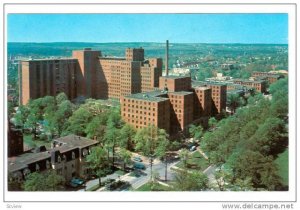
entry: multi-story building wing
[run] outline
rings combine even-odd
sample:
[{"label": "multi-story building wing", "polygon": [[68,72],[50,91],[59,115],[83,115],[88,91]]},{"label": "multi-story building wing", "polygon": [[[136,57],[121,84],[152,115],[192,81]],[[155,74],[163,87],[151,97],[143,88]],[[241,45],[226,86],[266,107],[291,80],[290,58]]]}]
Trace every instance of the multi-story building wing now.
[{"label": "multi-story building wing", "polygon": [[169,118],[170,114],[170,105],[168,97],[166,93],[159,91],[152,91],[154,92],[132,94],[128,96],[122,96],[120,102],[121,100],[121,115],[123,120],[138,129],[139,128],[147,127],[149,125],[154,125],[160,128],[162,128],[169,132],[170,126]]},{"label": "multi-story building wing", "polygon": [[210,89],[211,89],[211,97],[212,101],[211,106],[211,114],[214,115],[220,114],[221,112],[226,110],[226,105],[227,95],[226,90],[227,92],[227,86],[225,83],[209,82],[197,81],[193,81],[192,84],[193,88],[196,89],[199,87],[206,87]]},{"label": "multi-story building wing", "polygon": [[198,119],[202,117],[206,117],[211,116],[212,104],[212,89],[208,87],[195,87],[194,90],[194,120]]},{"label": "multi-story building wing", "polygon": [[175,133],[186,130],[184,129],[193,122],[193,107],[194,99],[193,92],[181,91],[177,92],[172,92],[168,93],[168,98],[169,96],[171,106],[170,117],[170,123],[171,133]]},{"label": "multi-story building wing", "polygon": [[266,81],[262,80],[251,80],[239,79],[235,79],[234,82],[234,84],[237,84],[248,87],[249,88],[253,88],[257,91],[261,93],[265,93],[266,91],[266,85],[267,87]]},{"label": "multi-story building wing", "polygon": [[190,124],[195,123],[207,123],[209,117],[221,113],[221,111],[226,109],[226,85],[220,84],[209,84],[201,82],[193,83],[193,87],[191,87],[191,78],[187,76],[164,76],[159,78],[159,90],[150,92],[127,95],[121,98],[121,111],[122,119],[136,128],[141,128],[152,124],[167,131],[171,135],[175,135],[178,133],[187,131]]},{"label": "multi-story building wing", "polygon": [[21,61],[19,66],[20,96],[20,103],[25,104],[31,99],[36,99],[48,95],[52,96],[56,95],[61,92],[65,92],[69,97],[71,99],[75,98],[77,90],[76,82],[77,60],[73,59],[63,58],[65,59],[41,59]]},{"label": "multi-story building wing", "polygon": [[100,51],[92,50],[90,47],[83,50],[77,50],[72,52],[72,58],[60,59],[42,59],[23,61],[20,62],[20,104],[26,104],[30,99],[34,99],[48,95],[54,96],[61,92],[65,92],[69,99],[73,99],[79,96],[83,96],[87,98],[105,99],[110,98],[119,98],[124,95],[154,90],[158,85],[159,78],[162,73],[162,60],[159,58],[151,58],[145,61],[144,54],[144,49],[140,48],[139,49],[131,48],[126,49],[125,54],[126,56],[122,58],[110,57],[103,57]]}]

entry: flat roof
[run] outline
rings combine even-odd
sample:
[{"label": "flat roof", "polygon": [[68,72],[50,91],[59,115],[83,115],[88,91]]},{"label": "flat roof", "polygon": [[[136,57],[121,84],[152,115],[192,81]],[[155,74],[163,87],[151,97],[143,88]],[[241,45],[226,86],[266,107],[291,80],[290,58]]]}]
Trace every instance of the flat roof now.
[{"label": "flat roof", "polygon": [[179,91],[175,92],[168,92],[169,94],[180,95],[188,95],[193,94],[193,92],[185,91]]},{"label": "flat roof", "polygon": [[65,61],[72,60],[78,60],[75,58],[39,58],[37,59],[31,59],[21,60],[21,62],[28,62],[43,61],[50,61],[61,60],[59,61],[63,60],[67,60]]},{"label": "flat roof", "polygon": [[173,75],[170,75],[166,76],[161,76],[161,78],[174,79],[179,79],[186,78],[190,78],[190,76],[179,76]]},{"label": "flat roof", "polygon": [[194,88],[199,86],[212,85],[222,86],[226,86],[227,84],[223,82],[216,82],[200,81],[192,80],[192,87],[194,87]]},{"label": "flat roof", "polygon": [[125,98],[131,99],[135,99],[147,101],[157,102],[169,100],[168,98],[165,98],[161,96],[168,94],[167,93],[166,91],[160,91],[156,90],[156,91],[147,92],[143,93],[138,93],[125,96]]},{"label": "flat roof", "polygon": [[234,79],[234,81],[248,82],[255,83],[261,83],[266,81],[260,80],[254,80],[240,79]]},{"label": "flat roof", "polygon": [[107,57],[109,56],[105,57],[99,56],[98,59],[101,60],[126,60],[126,58],[124,57]]},{"label": "flat roof", "polygon": [[205,90],[212,89],[210,87],[204,86],[197,86],[193,88],[196,89]]}]

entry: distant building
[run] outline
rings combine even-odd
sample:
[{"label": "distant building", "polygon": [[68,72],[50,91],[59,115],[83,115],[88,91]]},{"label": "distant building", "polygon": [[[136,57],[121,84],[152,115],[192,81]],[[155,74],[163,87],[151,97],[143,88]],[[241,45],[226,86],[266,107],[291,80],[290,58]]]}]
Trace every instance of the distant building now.
[{"label": "distant building", "polygon": [[32,152],[28,152],[12,157],[8,158],[8,172],[10,177],[15,181],[22,182],[29,173],[36,172],[41,172],[49,170],[55,170],[57,174],[61,175],[68,181],[72,179],[72,177],[82,177],[86,176],[89,172],[85,162],[85,157],[90,153],[90,149],[98,144],[97,141],[73,135],[70,135],[53,140],[52,145],[52,149],[48,150],[43,146],[38,148]]},{"label": "distant building", "polygon": [[280,74],[271,72],[254,72],[252,73],[252,77],[253,77],[257,79],[263,80],[267,80],[269,84],[272,84],[278,81],[279,79],[284,78],[284,74]]},{"label": "distant building", "polygon": [[206,78],[205,81],[212,82],[217,82],[221,81],[220,82],[224,81],[228,81],[232,79],[232,77],[228,76],[223,76],[223,74],[221,73],[217,73],[217,76],[216,77]]},{"label": "distant building", "polygon": [[266,91],[267,85],[266,81],[262,80],[256,80],[258,81],[252,80],[239,79],[235,79],[233,80],[234,84],[243,85],[241,86],[246,86],[248,88],[253,88],[257,91],[261,93],[265,93]]},{"label": "distant building", "polygon": [[177,75],[189,75],[191,71],[189,68],[174,68],[171,70],[172,74]]},{"label": "distant building", "polygon": [[21,61],[19,66],[20,104],[25,104],[31,99],[35,99],[49,95],[54,96],[63,91],[71,100],[80,96],[87,98],[105,99],[110,98],[119,98],[124,95],[135,93],[150,91],[157,87],[159,82],[159,78],[162,74],[162,59],[158,58],[150,58],[145,61],[144,54],[144,49],[140,48],[126,49],[124,58],[108,57],[102,56],[101,52],[93,50],[90,47],[83,50],[77,50],[72,52],[72,58],[50,59],[38,59]]},{"label": "distant building", "polygon": [[234,64],[230,63],[223,63],[225,64],[221,64],[221,68],[224,70],[230,70],[234,69]]}]

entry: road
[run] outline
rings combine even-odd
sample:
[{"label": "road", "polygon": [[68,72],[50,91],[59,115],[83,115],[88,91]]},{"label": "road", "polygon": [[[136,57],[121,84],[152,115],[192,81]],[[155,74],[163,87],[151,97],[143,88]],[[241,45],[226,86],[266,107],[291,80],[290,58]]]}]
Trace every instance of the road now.
[{"label": "road", "polygon": [[[149,161],[147,158],[143,158],[143,164],[145,164],[146,168],[146,169],[141,171],[144,173],[140,177],[130,176],[130,173],[121,176],[115,173],[102,178],[101,181],[103,182],[108,179],[113,179],[117,180],[128,181],[131,185],[133,189],[136,189],[145,184],[150,180],[151,176],[151,171]],[[165,163],[157,159],[155,159],[153,163],[153,172],[159,173],[159,177],[161,181],[165,181]],[[167,167],[167,180],[169,181],[173,179],[174,179],[174,173],[171,169],[171,167],[178,163],[180,161],[175,161],[171,162],[168,162]],[[87,182],[86,181],[86,185],[85,189],[82,189],[78,190],[79,191],[83,191],[99,184],[99,179],[94,179]],[[101,188],[96,191],[103,191],[104,189],[105,188]]]},{"label": "road", "polygon": [[[124,175],[121,176],[115,173],[107,176],[101,179],[102,183],[103,182],[108,179],[112,179],[126,181],[130,183],[133,189],[136,189],[147,183],[150,180],[151,176],[151,172],[149,159],[145,157],[142,157],[143,161],[142,163],[146,166],[146,170],[141,170],[143,174],[139,177],[137,177],[133,176],[128,173]],[[153,173],[157,173],[159,176],[159,181],[165,182],[165,162],[163,162],[157,159],[156,158],[153,162]],[[216,168],[217,167],[212,165],[207,168],[202,172],[204,173],[208,176],[210,184],[214,185],[216,183],[214,175]],[[171,168],[176,165],[179,161],[179,160],[175,161],[168,161],[167,168],[167,181],[173,180],[175,175]],[[91,180],[86,183],[86,189],[90,188],[99,184],[99,180],[97,179],[93,179],[95,180]],[[103,188],[101,188],[96,191],[101,191],[106,190]],[[82,189],[78,191],[84,191],[85,189]]]},{"label": "road", "polygon": [[[151,171],[150,164],[144,165],[146,165],[146,169],[143,172],[146,174],[139,177],[137,177],[125,176],[121,177],[121,180],[127,181],[132,185],[133,189],[136,189],[145,184],[150,180],[151,176]],[[161,181],[165,181],[165,163],[158,160],[155,160],[152,168],[153,173],[158,173],[160,182]],[[171,169],[171,167],[179,162],[180,161],[176,161],[174,162],[169,162],[167,165],[167,181],[173,180],[174,178],[174,173]]]}]

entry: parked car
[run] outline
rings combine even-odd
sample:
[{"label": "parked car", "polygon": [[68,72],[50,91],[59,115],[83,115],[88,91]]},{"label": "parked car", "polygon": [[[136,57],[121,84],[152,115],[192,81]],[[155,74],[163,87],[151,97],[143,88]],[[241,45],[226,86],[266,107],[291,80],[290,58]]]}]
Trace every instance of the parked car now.
[{"label": "parked car", "polygon": [[77,178],[72,178],[71,183],[75,184],[79,186],[83,184],[84,184],[85,181],[83,179]]},{"label": "parked car", "polygon": [[140,169],[144,170],[146,168],[144,164],[139,162],[135,162],[133,166],[135,170],[136,169]]},{"label": "parked car", "polygon": [[192,146],[191,148],[190,146],[190,151],[195,151],[196,150],[196,146]]},{"label": "parked car", "polygon": [[118,180],[120,181],[116,181],[111,183],[107,185],[106,184],[106,189],[111,191],[118,190],[123,190],[130,187],[130,183],[126,181]]},{"label": "parked car", "polygon": [[108,179],[104,181],[104,185],[107,185],[115,181],[115,179]]},{"label": "parked car", "polygon": [[75,188],[79,186],[79,185],[70,181],[68,184],[68,186]]},{"label": "parked car", "polygon": [[142,159],[140,157],[136,156],[132,158],[134,159],[133,160],[138,162],[142,162]]}]

